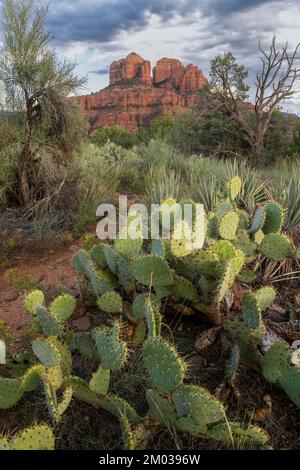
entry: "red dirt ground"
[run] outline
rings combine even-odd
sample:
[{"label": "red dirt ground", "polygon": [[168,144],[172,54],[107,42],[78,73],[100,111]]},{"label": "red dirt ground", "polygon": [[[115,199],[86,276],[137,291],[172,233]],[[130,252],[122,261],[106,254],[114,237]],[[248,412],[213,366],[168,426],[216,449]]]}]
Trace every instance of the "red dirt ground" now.
[{"label": "red dirt ground", "polygon": [[[76,289],[78,276],[73,269],[71,261],[72,257],[77,249],[76,245],[72,245],[68,247],[60,247],[50,251],[45,248],[44,252],[34,253],[30,255],[30,262],[28,258],[23,261],[17,263],[14,266],[17,270],[18,275],[25,275],[38,280],[43,291],[53,291],[58,290],[62,285],[69,289]],[[22,336],[26,330],[26,326],[30,320],[30,318],[23,308],[24,295],[26,294],[26,290],[18,289],[8,286],[5,280],[5,273],[7,269],[0,268],[0,320],[4,321],[10,331],[16,336]],[[16,294],[20,294],[16,300],[8,301],[4,299],[11,293]]]}]

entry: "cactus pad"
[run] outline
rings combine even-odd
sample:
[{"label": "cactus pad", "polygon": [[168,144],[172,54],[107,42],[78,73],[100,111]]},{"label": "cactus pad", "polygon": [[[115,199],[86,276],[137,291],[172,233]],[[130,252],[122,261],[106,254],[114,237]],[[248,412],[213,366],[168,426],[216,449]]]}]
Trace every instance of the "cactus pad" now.
[{"label": "cactus pad", "polygon": [[[142,248],[143,243],[143,239],[141,234],[139,231],[135,230],[133,234],[135,236],[131,237],[130,236],[132,233],[133,229],[130,229],[130,233],[128,233],[126,238],[122,238],[120,233],[115,242],[115,249],[117,253],[127,259],[132,259],[136,257],[140,252]],[[127,233],[127,227],[126,232]]]},{"label": "cactus pad", "polygon": [[103,409],[111,413],[119,418],[123,416],[126,416],[130,423],[134,424],[138,424],[141,420],[140,416],[138,414],[130,404],[125,400],[113,394],[109,394],[101,398],[101,405]]},{"label": "cactus pad", "polygon": [[173,277],[172,272],[168,265],[166,261],[159,257],[151,255],[146,255],[132,262],[132,267],[133,275],[138,282],[147,286],[167,286],[173,284]]},{"label": "cactus pad", "polygon": [[45,300],[43,292],[39,290],[35,290],[30,293],[26,298],[24,303],[24,307],[26,311],[30,314],[34,316],[36,314],[36,310],[39,306],[43,306]]},{"label": "cactus pad", "polygon": [[129,451],[131,450],[135,450],[135,439],[131,430],[130,424],[126,416],[124,415],[119,418],[122,437],[124,444],[124,448]]},{"label": "cactus pad", "polygon": [[224,298],[228,290],[229,290],[233,283],[235,278],[235,268],[233,264],[233,260],[230,260],[225,263],[220,265],[219,269],[220,275],[217,285],[216,293],[216,297],[215,299],[217,303],[220,303]]},{"label": "cactus pad", "polygon": [[174,278],[174,283],[172,287],[173,297],[181,299],[191,301],[197,301],[199,297],[198,291],[192,282],[182,277],[175,275]]},{"label": "cactus pad", "polygon": [[62,330],[61,326],[55,318],[49,312],[45,307],[41,306],[37,308],[36,313],[40,326],[45,336],[59,336],[62,334]]},{"label": "cactus pad", "polygon": [[223,216],[219,224],[219,233],[220,237],[226,240],[233,240],[235,239],[239,221],[239,217],[237,213],[233,212],[229,212]]},{"label": "cactus pad", "polygon": [[36,356],[44,366],[49,367],[58,365],[61,359],[59,351],[48,339],[44,339],[38,338],[32,342],[32,350]]},{"label": "cactus pad", "polygon": [[242,306],[242,312],[244,321],[247,327],[254,330],[260,327],[262,320],[261,316],[261,312],[258,301],[254,295],[250,293],[245,293],[243,297]]},{"label": "cactus pad", "polygon": [[83,354],[83,356],[91,359],[95,357],[96,351],[95,345],[93,341],[89,332],[85,332],[75,337],[72,344],[73,348],[79,351],[82,356]]},{"label": "cactus pad", "polygon": [[257,247],[256,243],[251,242],[251,241],[248,234],[246,230],[238,230],[236,236],[235,244],[236,248],[241,249],[247,257],[251,257],[255,255],[257,251]]},{"label": "cactus pad", "polygon": [[118,262],[117,273],[119,281],[121,285],[127,293],[131,293],[134,289],[135,288],[135,284],[133,276],[132,277],[130,262],[126,259],[122,257],[121,256]]},{"label": "cactus pad", "polygon": [[226,379],[228,383],[233,384],[235,380],[239,364],[240,358],[240,352],[239,348],[237,344],[235,344],[232,349],[230,355],[230,357],[226,364],[225,373],[225,379]]},{"label": "cactus pad", "polygon": [[7,409],[15,405],[22,396],[21,383],[21,379],[7,379],[0,377],[0,409]]},{"label": "cactus pad", "polygon": [[278,203],[274,202],[271,202],[264,206],[265,214],[265,221],[263,225],[262,230],[263,231],[265,235],[273,233],[278,233],[281,229],[283,224],[284,214],[283,216],[283,211],[281,207]]},{"label": "cactus pad", "polygon": [[300,368],[298,367],[290,367],[290,368],[285,371],[285,372],[279,380],[280,384],[289,397],[297,407],[300,407]]},{"label": "cactus pad", "polygon": [[186,366],[184,362],[180,358],[174,349],[165,341],[159,338],[148,338],[143,347],[143,359],[152,383],[160,392],[165,393],[174,390],[177,386],[181,384],[184,377]]},{"label": "cactus pad", "polygon": [[154,308],[155,309],[159,308],[159,302],[156,297],[157,296],[151,295],[147,294],[149,293],[145,293],[136,296],[133,302],[133,316],[136,321],[141,320],[139,319],[145,318],[146,314],[146,309],[149,299]]},{"label": "cactus pad", "polygon": [[288,344],[282,341],[278,341],[272,345],[263,358],[262,357],[261,364],[262,372],[266,380],[271,383],[278,383],[279,379],[283,376],[284,372],[288,370],[290,365],[290,361],[292,353],[292,351]]},{"label": "cactus pad", "polygon": [[102,311],[109,313],[118,313],[122,312],[123,304],[122,298],[119,293],[118,293],[114,291],[111,291],[104,294],[98,299],[97,304]]},{"label": "cactus pad", "polygon": [[262,254],[268,258],[273,261],[282,261],[291,256],[292,254],[292,245],[287,237],[277,233],[271,233],[266,235],[262,241],[259,248]]},{"label": "cactus pad", "polygon": [[256,426],[251,425],[246,428],[241,427],[238,423],[228,422],[230,423],[224,423],[218,424],[212,427],[208,432],[207,436],[224,443],[229,445],[232,444],[232,439],[238,448],[240,443],[243,447],[251,445],[263,446],[268,443],[269,437],[267,432],[260,428]]},{"label": "cactus pad", "polygon": [[44,425],[39,425],[27,429],[14,438],[11,444],[11,449],[18,451],[43,450],[54,450],[55,444],[55,440],[54,435],[52,431],[48,426]]},{"label": "cactus pad", "polygon": [[176,409],[172,403],[166,398],[160,395],[157,391],[153,390],[147,390],[146,394],[147,404],[148,402],[150,416],[164,425],[168,427],[176,421],[177,417]]},{"label": "cactus pad", "polygon": [[98,398],[97,394],[92,391],[84,380],[78,377],[74,376],[69,376],[64,382],[64,387],[69,388],[67,387],[72,387],[73,392],[73,396],[79,400],[81,400],[91,404],[98,403]]},{"label": "cactus pad", "polygon": [[103,367],[99,367],[98,369],[93,375],[89,384],[90,389],[98,395],[106,395],[108,392],[109,387],[110,383],[110,370],[108,369],[104,369]]},{"label": "cactus pad", "polygon": [[99,297],[102,292],[100,288],[95,267],[93,262],[89,254],[85,250],[81,250],[76,254],[75,254],[72,261],[73,265],[77,272],[85,277],[91,284],[94,296]]},{"label": "cactus pad", "polygon": [[90,251],[90,256],[98,268],[102,269],[106,269],[107,267],[107,263],[104,251],[104,245],[103,243],[99,243],[99,244],[94,245]]},{"label": "cactus pad", "polygon": [[206,434],[209,425],[223,421],[225,417],[225,411],[221,402],[220,402],[204,388],[194,385],[184,385],[179,387],[173,392],[172,396],[179,419],[176,423],[176,426],[181,430],[197,435]]},{"label": "cactus pad", "polygon": [[256,273],[254,269],[243,269],[238,276],[238,280],[242,283],[246,284],[250,284],[254,281],[256,277]]},{"label": "cactus pad", "polygon": [[39,385],[43,376],[46,372],[45,367],[41,365],[36,365],[27,370],[23,377],[22,378],[21,386],[21,390],[23,393],[32,391],[36,389]]},{"label": "cactus pad", "polygon": [[58,297],[53,301],[50,307],[50,311],[53,316],[60,322],[67,321],[72,315],[75,309],[76,303],[76,301],[74,297],[70,295],[66,294]]},{"label": "cactus pad", "polygon": [[175,225],[170,244],[171,250],[175,257],[184,257],[192,253],[192,237],[191,228],[187,222],[182,221]]},{"label": "cactus pad", "polygon": [[153,240],[151,246],[151,254],[157,256],[159,256],[163,258],[165,257],[166,250],[165,245],[163,240],[159,239],[157,240]]},{"label": "cactus pad", "polygon": [[124,366],[127,356],[127,346],[125,342],[116,337],[112,329],[106,328],[98,328],[93,331],[93,335],[95,340],[98,353],[102,362],[102,366],[107,369],[116,370],[120,370]]},{"label": "cactus pad", "polygon": [[154,337],[157,335],[156,328],[156,316],[150,301],[149,300],[146,302],[145,309],[145,315],[148,331],[148,333],[149,337]]},{"label": "cactus pad", "polygon": [[104,248],[104,252],[107,264],[109,268],[112,273],[116,274],[117,270],[117,258],[116,254],[114,250],[111,246],[107,245],[105,245]]},{"label": "cactus pad", "polygon": [[253,234],[257,233],[262,227],[265,221],[266,217],[266,213],[263,207],[259,207],[256,212],[253,219],[251,226],[249,230],[250,233]]},{"label": "cactus pad", "polygon": [[242,188],[242,182],[240,177],[238,176],[236,176],[232,178],[229,183],[229,194],[231,201],[234,201],[236,199],[240,192]]},{"label": "cactus pad", "polygon": [[224,262],[236,256],[236,252],[235,248],[232,243],[226,240],[219,240],[214,244],[213,249],[214,253],[215,252],[217,256],[219,261]]},{"label": "cactus pad", "polygon": [[202,249],[200,250],[196,250],[190,255],[183,260],[184,264],[188,270],[192,271],[196,274],[207,276],[215,276],[217,267],[218,261],[217,255],[215,254],[213,250],[206,250]]},{"label": "cactus pad", "polygon": [[263,287],[255,292],[255,297],[257,300],[259,308],[263,311],[267,309],[271,306],[275,299],[276,293],[274,288],[270,287]]}]

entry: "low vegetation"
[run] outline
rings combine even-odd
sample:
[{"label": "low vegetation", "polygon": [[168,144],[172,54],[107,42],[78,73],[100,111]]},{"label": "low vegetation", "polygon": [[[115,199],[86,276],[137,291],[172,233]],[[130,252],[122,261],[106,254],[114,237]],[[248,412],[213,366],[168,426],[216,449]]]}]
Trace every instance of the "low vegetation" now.
[{"label": "low vegetation", "polygon": [[[0,326],[0,450],[49,449],[246,449],[299,448],[300,356],[294,342],[299,341],[300,205],[300,120],[287,118],[273,103],[269,114],[265,108],[263,84],[258,80],[260,119],[258,128],[243,112],[248,90],[245,85],[246,72],[230,54],[212,60],[211,83],[205,91],[211,99],[205,112],[196,107],[176,117],[162,115],[136,133],[114,126],[105,126],[93,137],[88,136],[85,117],[68,96],[85,82],[75,74],[75,64],[60,61],[49,46],[49,36],[44,31],[45,9],[36,9],[31,1],[5,0],[4,54],[0,59],[0,81],[6,85],[7,102],[0,116],[0,259],[4,284],[14,293],[21,294],[28,327],[18,340],[1,319]],[[119,194],[126,194],[131,202],[159,205],[159,221],[167,207],[172,219],[170,239],[143,240],[139,213],[127,217],[124,230],[134,234],[125,239],[119,234],[113,242],[100,242],[94,237],[97,207],[104,203],[115,203]],[[72,264],[77,284],[76,294],[61,284],[59,295],[46,285],[42,277],[26,275],[17,266],[25,251],[29,265],[38,247],[47,242],[45,262],[54,241],[74,252]],[[193,249],[185,222],[176,223],[176,211],[188,203],[193,207],[193,231],[197,202],[205,207],[205,240],[202,248]],[[224,70],[235,77],[234,94],[222,80]],[[12,38],[25,39],[18,47],[20,54],[12,54]],[[89,326],[81,331],[75,324],[83,318]],[[292,61],[287,79],[293,80],[293,65]],[[277,49],[273,39],[270,60]],[[257,411],[262,396],[265,407]],[[219,94],[226,85],[228,93]]]}]

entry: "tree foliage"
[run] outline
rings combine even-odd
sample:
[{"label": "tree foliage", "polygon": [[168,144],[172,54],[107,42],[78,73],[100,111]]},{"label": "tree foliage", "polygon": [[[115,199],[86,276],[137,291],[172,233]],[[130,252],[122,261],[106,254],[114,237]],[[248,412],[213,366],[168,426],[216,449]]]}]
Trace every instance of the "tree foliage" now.
[{"label": "tree foliage", "polygon": [[46,29],[45,24],[47,8],[36,3],[32,0],[4,0],[2,6],[2,38],[3,46],[0,61],[0,80],[5,84],[6,104],[13,110],[21,110],[26,112],[23,147],[20,157],[18,170],[19,192],[19,202],[26,206],[30,201],[32,193],[32,183],[30,179],[30,167],[32,163],[32,139],[33,131],[40,115],[41,107],[51,103],[51,98],[60,94],[63,98],[75,92],[85,83],[85,79],[78,77],[75,72],[75,64],[65,59],[59,59],[56,53],[50,46],[50,34]]},{"label": "tree foliage", "polygon": [[248,74],[244,66],[238,65],[236,60],[231,53],[226,53],[211,60],[210,79],[210,89],[208,95],[208,99],[214,109],[217,109],[234,121],[241,128],[254,156],[259,157],[263,154],[266,133],[270,126],[273,114],[279,109],[284,100],[292,98],[296,92],[296,84],[300,76],[300,68],[296,66],[297,54],[300,44],[290,53],[287,42],[281,49],[277,44],[275,35],[268,50],[264,50],[259,43],[261,65],[261,69],[256,78],[255,107],[247,103],[249,88],[246,82]]}]

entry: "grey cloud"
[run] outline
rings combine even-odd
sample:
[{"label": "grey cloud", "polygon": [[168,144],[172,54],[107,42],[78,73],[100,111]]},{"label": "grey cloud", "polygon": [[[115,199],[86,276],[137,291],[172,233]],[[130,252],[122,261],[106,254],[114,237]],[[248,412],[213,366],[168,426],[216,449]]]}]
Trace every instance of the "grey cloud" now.
[{"label": "grey cloud", "polygon": [[62,2],[58,0],[53,0],[49,13],[48,24],[54,32],[54,41],[58,44],[75,41],[103,43],[112,41],[120,32],[140,30],[147,25],[151,14],[157,14],[164,22],[177,15],[184,17],[197,9],[198,0],[178,0],[175,2],[172,0],[120,0],[99,2],[91,1],[76,0],[72,2]]}]

